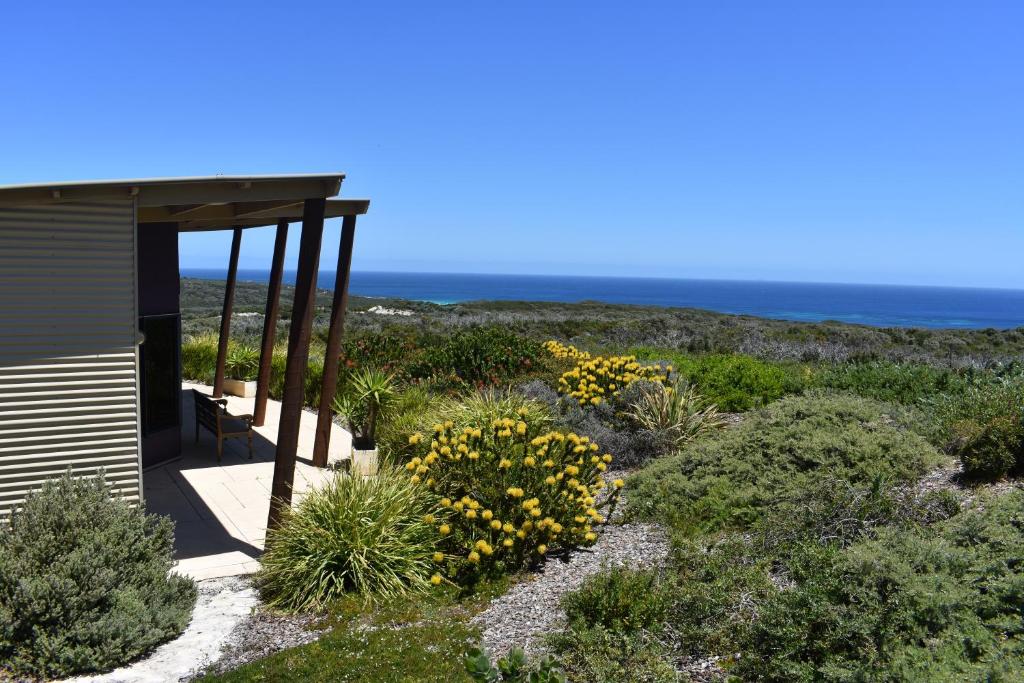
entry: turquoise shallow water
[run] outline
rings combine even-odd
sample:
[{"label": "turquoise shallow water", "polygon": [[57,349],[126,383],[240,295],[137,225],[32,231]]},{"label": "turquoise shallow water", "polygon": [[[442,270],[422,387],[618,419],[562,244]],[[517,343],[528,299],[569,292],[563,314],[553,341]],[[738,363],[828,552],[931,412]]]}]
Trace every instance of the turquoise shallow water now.
[{"label": "turquoise shallow water", "polygon": [[[699,308],[723,312],[799,321],[833,320],[877,326],[948,328],[1012,328],[1024,326],[1024,290],[987,289],[712,280],[557,276],[353,272],[350,287],[351,294],[450,303],[475,300],[506,300],[576,302],[581,301]],[[224,278],[224,271],[208,269],[181,269],[185,277]],[[268,272],[259,270],[239,270],[240,280],[267,281]],[[332,288],[334,272],[320,272],[319,287]],[[286,281],[293,281],[294,273],[286,273]]]}]

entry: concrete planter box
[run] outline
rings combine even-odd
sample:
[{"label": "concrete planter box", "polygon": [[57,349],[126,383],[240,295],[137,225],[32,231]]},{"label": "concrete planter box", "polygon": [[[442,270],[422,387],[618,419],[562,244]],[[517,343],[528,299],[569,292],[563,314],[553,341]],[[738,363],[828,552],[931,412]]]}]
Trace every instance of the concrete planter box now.
[{"label": "concrete planter box", "polygon": [[229,395],[246,398],[251,398],[256,395],[257,381],[247,381],[224,378],[224,391]]},{"label": "concrete planter box", "polygon": [[351,471],[353,475],[360,476],[375,476],[378,472],[379,467],[378,450],[375,448],[371,450],[365,450],[353,449],[352,454]]}]

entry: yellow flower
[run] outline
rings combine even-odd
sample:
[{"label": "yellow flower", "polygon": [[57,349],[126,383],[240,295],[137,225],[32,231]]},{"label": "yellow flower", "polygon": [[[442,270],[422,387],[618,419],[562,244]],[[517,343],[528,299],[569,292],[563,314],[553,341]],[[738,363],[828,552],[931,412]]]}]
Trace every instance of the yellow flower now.
[{"label": "yellow flower", "polygon": [[420,479],[421,478],[417,475],[413,475],[410,479],[410,481],[414,484],[415,484],[419,483]]},{"label": "yellow flower", "polygon": [[507,469],[511,467],[512,463],[511,461],[505,458],[503,458],[499,463],[498,467],[500,468]]},{"label": "yellow flower", "polygon": [[547,550],[547,546],[543,544],[537,546],[537,552],[540,554],[545,554]]},{"label": "yellow flower", "polygon": [[407,470],[411,472],[415,470],[417,466],[415,463],[410,461],[405,466]]},{"label": "yellow flower", "polygon": [[482,512],[482,518],[485,520],[491,520],[493,516],[493,512],[491,510],[487,509]]},{"label": "yellow flower", "polygon": [[498,520],[492,520],[490,523],[490,527],[495,530],[500,530],[502,527],[502,523]]},{"label": "yellow flower", "polygon": [[431,584],[435,585],[436,586],[440,584],[442,580],[440,575],[438,574],[434,574],[430,579]]},{"label": "yellow flower", "polygon": [[549,476],[545,479],[545,483],[549,485],[554,485],[558,482],[554,476]]},{"label": "yellow flower", "polygon": [[531,456],[528,456],[524,458],[523,463],[528,467],[533,467],[536,463],[536,462],[535,458]]},{"label": "yellow flower", "polygon": [[449,525],[447,524],[443,524],[438,528],[439,532],[441,535],[445,535],[449,534],[451,530]]},{"label": "yellow flower", "polygon": [[471,551],[467,557],[468,561],[472,563],[478,563],[480,559],[479,553],[475,551]]},{"label": "yellow flower", "polygon": [[511,548],[514,544],[514,543],[513,539],[509,538],[507,538],[503,540],[503,546],[507,548]]},{"label": "yellow flower", "polygon": [[443,553],[438,551],[439,552],[434,552],[432,558],[434,562],[442,562],[444,559],[444,555]]},{"label": "yellow flower", "polygon": [[458,511],[462,511],[466,504],[462,501],[457,501],[452,504],[453,508]]},{"label": "yellow flower", "polygon": [[410,445],[415,445],[420,443],[422,439],[422,435],[419,433],[414,433],[409,437],[408,441]]},{"label": "yellow flower", "polygon": [[608,454],[604,454],[601,459],[606,463],[611,463],[613,459],[612,455]]},{"label": "yellow flower", "polygon": [[543,514],[542,513],[540,509],[535,507],[530,510],[530,515],[534,517],[539,517]]},{"label": "yellow flower", "polygon": [[472,509],[467,509],[469,510],[466,510],[465,514],[468,519],[475,519],[477,515],[476,511]]},{"label": "yellow flower", "polygon": [[468,453],[467,457],[471,460],[477,460],[479,457],[479,453],[475,451],[472,451]]},{"label": "yellow flower", "polygon": [[620,479],[616,479],[615,481],[614,479],[613,486],[617,489],[621,489],[624,485],[624,480]]},{"label": "yellow flower", "polygon": [[435,521],[435,517],[431,514],[427,514],[423,517],[423,521],[428,524],[432,525]]},{"label": "yellow flower", "polygon": [[502,530],[506,533],[511,533],[514,531],[515,527],[511,523],[507,522],[502,525]]},{"label": "yellow flower", "polygon": [[452,506],[452,502],[450,498],[445,497],[441,499],[441,505],[444,507],[450,507]]},{"label": "yellow flower", "polygon": [[584,535],[585,540],[592,542],[592,541],[596,540],[597,536],[594,532],[588,532]]}]

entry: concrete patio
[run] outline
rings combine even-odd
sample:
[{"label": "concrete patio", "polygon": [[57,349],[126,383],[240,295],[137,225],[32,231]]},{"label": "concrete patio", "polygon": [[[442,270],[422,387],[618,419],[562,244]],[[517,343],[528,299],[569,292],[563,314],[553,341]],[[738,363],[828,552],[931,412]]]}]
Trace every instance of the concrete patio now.
[{"label": "concrete patio", "polygon": [[[149,511],[170,516],[176,522],[176,548],[177,570],[196,579],[204,579],[253,573],[259,566],[258,560],[264,546],[281,403],[268,400],[265,426],[255,428],[254,457],[249,461],[245,439],[226,440],[222,463],[217,462],[215,436],[201,428],[197,444],[194,429],[194,410],[191,388],[211,395],[212,387],[184,382],[182,392],[182,458],[145,471],[143,475],[144,500]],[[313,467],[311,460],[317,415],[313,412],[302,411],[294,486],[293,505],[297,504],[306,492],[328,480],[333,474],[331,470]],[[339,426],[333,424],[329,458],[349,457],[352,436]],[[252,414],[254,398],[227,397],[231,414]]]}]

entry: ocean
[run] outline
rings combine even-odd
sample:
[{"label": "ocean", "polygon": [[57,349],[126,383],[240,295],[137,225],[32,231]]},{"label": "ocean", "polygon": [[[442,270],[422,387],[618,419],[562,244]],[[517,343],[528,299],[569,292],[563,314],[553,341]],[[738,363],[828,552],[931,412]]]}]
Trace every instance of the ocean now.
[{"label": "ocean", "polygon": [[[607,303],[699,308],[721,312],[787,320],[815,322],[829,320],[884,327],[975,328],[1009,329],[1024,326],[1024,290],[715,280],[523,275],[352,272],[350,290],[353,295],[428,301],[443,304],[482,300],[500,300],[566,302],[594,301]],[[223,269],[181,269],[183,277],[224,279]],[[239,269],[239,280],[267,282],[268,271]],[[335,273],[322,271],[317,286],[328,289],[333,288]],[[285,273],[285,282],[294,283],[294,272]]]}]

